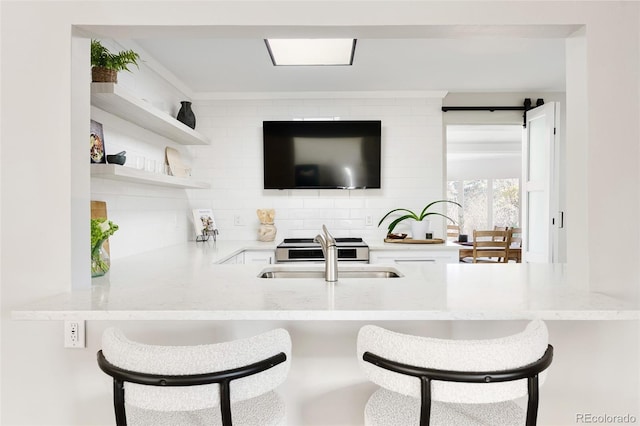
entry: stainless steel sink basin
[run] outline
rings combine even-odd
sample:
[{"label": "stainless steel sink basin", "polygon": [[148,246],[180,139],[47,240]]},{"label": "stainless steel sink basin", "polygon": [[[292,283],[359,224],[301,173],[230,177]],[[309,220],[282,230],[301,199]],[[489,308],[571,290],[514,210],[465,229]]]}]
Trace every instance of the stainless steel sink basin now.
[{"label": "stainless steel sink basin", "polygon": [[[275,266],[263,269],[258,276],[260,278],[268,278],[272,279],[277,278],[307,278],[324,279],[324,265],[320,266]],[[338,271],[338,279],[361,278],[398,278],[404,276],[398,270],[392,267],[387,267],[371,265],[372,266],[339,266]]]}]

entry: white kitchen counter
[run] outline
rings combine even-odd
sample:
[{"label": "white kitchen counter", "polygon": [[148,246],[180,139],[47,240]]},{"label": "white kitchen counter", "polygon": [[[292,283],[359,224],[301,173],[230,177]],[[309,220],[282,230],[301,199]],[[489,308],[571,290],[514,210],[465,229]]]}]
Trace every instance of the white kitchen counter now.
[{"label": "white kitchen counter", "polygon": [[480,265],[460,264],[393,265],[405,275],[401,278],[381,279],[343,279],[332,285],[321,279],[262,279],[257,277],[260,271],[269,265],[230,265],[216,264],[245,249],[262,250],[274,248],[274,243],[218,241],[216,245],[191,242],[113,261],[111,271],[104,277],[93,279],[91,289],[70,291],[37,301],[13,310],[12,317],[19,320],[324,320],[442,320],[468,319],[519,319],[620,320],[640,318],[637,302],[586,291],[579,283],[571,283],[565,265],[533,264]]}]

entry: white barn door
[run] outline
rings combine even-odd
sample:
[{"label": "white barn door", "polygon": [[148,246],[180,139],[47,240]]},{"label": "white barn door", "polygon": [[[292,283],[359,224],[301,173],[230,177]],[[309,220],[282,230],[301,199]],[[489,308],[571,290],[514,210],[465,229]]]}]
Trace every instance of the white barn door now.
[{"label": "white barn door", "polygon": [[522,253],[524,262],[537,263],[550,263],[557,260],[557,228],[560,224],[558,218],[554,217],[557,211],[557,181],[555,161],[556,143],[556,115],[558,108],[557,103],[551,102],[527,111],[526,125],[522,157],[523,165],[522,169],[523,239]]}]

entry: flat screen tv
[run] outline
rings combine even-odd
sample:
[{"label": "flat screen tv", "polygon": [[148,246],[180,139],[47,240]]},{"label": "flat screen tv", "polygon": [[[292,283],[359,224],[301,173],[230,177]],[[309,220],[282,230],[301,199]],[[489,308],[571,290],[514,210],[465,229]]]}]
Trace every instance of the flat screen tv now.
[{"label": "flat screen tv", "polygon": [[346,189],[381,188],[381,121],[263,121],[264,184],[265,189]]}]

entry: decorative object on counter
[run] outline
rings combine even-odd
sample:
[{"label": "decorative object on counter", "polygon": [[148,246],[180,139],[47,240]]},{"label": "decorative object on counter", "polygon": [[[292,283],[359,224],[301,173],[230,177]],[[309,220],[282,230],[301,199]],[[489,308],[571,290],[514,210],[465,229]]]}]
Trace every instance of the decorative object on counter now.
[{"label": "decorative object on counter", "polygon": [[166,147],[165,151],[166,157],[166,162],[169,167],[169,174],[173,176],[180,177],[186,177],[190,176],[191,169],[184,165],[182,161],[181,155],[179,151],[175,149],[170,147]]},{"label": "decorative object on counter", "polygon": [[426,205],[419,215],[410,210],[403,208],[394,209],[385,214],[379,222],[378,226],[380,226],[387,217],[396,212],[404,212],[407,213],[393,220],[388,227],[388,233],[392,233],[396,226],[401,222],[407,219],[411,219],[412,236],[417,239],[426,235],[430,227],[430,221],[426,218],[431,215],[437,215],[445,218],[454,223],[456,222],[449,217],[441,213],[427,211],[430,207],[438,203],[450,203],[462,207],[460,204],[454,201],[446,200],[437,200]]},{"label": "decorative object on counter", "polygon": [[277,230],[274,224],[275,213],[275,209],[257,209],[257,215],[261,224],[258,230],[258,241],[267,242],[275,241],[274,240],[276,236]]},{"label": "decorative object on counter", "polygon": [[124,165],[126,161],[126,151],[122,151],[118,153],[117,154],[107,155],[107,159],[108,163],[113,164]]},{"label": "decorative object on counter", "polygon": [[468,235],[466,234],[459,234],[458,238],[458,242],[468,242]]},{"label": "decorative object on counter", "polygon": [[102,164],[106,164],[103,130],[102,124],[94,120],[90,120],[90,163]]},{"label": "decorative object on counter", "polygon": [[191,102],[187,101],[181,101],[181,107],[177,115],[177,120],[183,123],[189,127],[195,130],[196,122],[196,118],[194,113],[191,108]]},{"label": "decorative object on counter", "polygon": [[389,233],[388,235],[387,233],[386,239],[392,239],[399,240],[404,239],[408,236],[407,235],[406,233],[398,234]]},{"label": "decorative object on counter", "polygon": [[104,218],[100,218],[96,219],[91,219],[91,272],[92,278],[105,275],[110,270],[110,259],[108,254],[103,245],[105,241],[119,229],[119,227],[111,221]]},{"label": "decorative object on counter", "polygon": [[193,220],[196,237],[196,242],[207,241],[212,237],[214,243],[219,232],[214,219],[212,209],[193,209]]},{"label": "decorative object on counter", "polygon": [[384,240],[385,243],[390,243],[413,244],[444,244],[445,240],[439,238],[425,239],[420,239],[406,238],[400,239],[387,237]]},{"label": "decorative object on counter", "polygon": [[411,232],[412,238],[417,239],[422,239],[427,233],[430,229],[431,223],[429,219],[423,219],[421,220],[414,220],[410,221]]},{"label": "decorative object on counter", "polygon": [[121,51],[116,54],[112,53],[97,40],[91,39],[91,46],[92,82],[108,82],[117,83],[117,73],[124,70],[130,72],[128,65],[133,64],[139,67],[137,62],[140,58],[139,55],[132,50],[127,50]]}]

